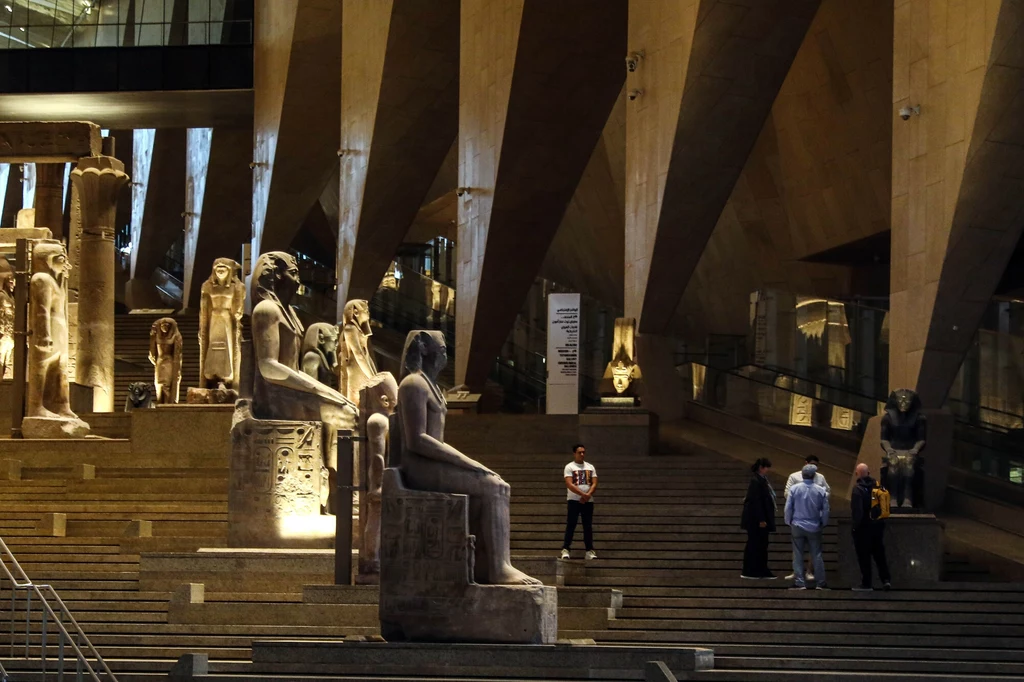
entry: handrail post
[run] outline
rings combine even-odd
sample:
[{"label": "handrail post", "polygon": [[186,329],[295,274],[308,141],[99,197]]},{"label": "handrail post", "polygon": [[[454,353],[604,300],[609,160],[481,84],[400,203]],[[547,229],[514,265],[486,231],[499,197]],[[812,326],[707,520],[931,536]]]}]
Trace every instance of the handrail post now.
[{"label": "handrail post", "polygon": [[[41,662],[43,677],[45,679],[47,664],[47,614],[45,608],[41,608]],[[41,604],[44,600],[40,592],[39,596]]]},{"label": "handrail post", "polygon": [[58,682],[63,682],[64,676],[64,640],[65,638],[63,632],[59,632],[58,659]]},{"label": "handrail post", "polygon": [[81,633],[78,633],[76,637],[77,643],[78,653],[76,657],[76,682],[82,682],[83,672],[83,655],[81,652]]},{"label": "handrail post", "polygon": [[31,591],[26,589],[26,626],[25,633],[26,631],[25,644],[25,659],[29,660],[29,650],[30,628],[31,598]]}]

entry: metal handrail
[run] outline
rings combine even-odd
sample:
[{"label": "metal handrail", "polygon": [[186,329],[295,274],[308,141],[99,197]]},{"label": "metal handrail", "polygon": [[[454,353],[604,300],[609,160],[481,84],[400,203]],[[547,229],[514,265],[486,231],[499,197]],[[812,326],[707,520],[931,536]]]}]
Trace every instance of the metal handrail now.
[{"label": "metal handrail", "polygon": [[[103,682],[104,679],[117,682],[116,677],[89,639],[65,603],[50,584],[36,584],[31,581],[5,542],[0,537],[0,571],[0,582],[5,576],[11,584],[10,657],[14,658],[16,633],[15,618],[18,591],[25,591],[25,660],[29,660],[32,618],[32,594],[36,596],[40,604],[41,645],[40,650],[41,667],[44,678],[47,672],[48,636],[48,618],[58,629],[57,647],[58,653],[57,673],[59,682],[64,678],[65,642],[71,649],[76,659],[75,672],[77,681],[81,682],[84,673],[92,682]],[[9,676],[0,664],[0,681],[6,682]],[[100,669],[99,674],[90,662],[90,655]],[[8,567],[8,561],[14,567],[14,573]],[[70,624],[72,632],[65,625],[65,620]],[[51,601],[56,603],[56,611]]]}]

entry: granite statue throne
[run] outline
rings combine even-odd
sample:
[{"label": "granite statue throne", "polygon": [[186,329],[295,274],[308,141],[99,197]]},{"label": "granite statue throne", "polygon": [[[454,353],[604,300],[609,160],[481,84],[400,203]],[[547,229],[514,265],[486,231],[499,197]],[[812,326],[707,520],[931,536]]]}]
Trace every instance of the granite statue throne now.
[{"label": "granite statue throne", "polygon": [[381,525],[381,567],[379,608],[381,633],[387,641],[553,644],[557,637],[557,596],[555,588],[541,585],[485,585],[474,582],[475,536],[469,533],[469,495],[412,490],[406,487],[398,468],[385,469],[383,479]]}]

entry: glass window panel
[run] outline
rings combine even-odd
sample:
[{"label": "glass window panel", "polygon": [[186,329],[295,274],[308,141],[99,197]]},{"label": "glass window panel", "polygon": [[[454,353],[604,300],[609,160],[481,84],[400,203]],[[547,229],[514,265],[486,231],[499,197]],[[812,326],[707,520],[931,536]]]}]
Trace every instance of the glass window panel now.
[{"label": "glass window panel", "polygon": [[143,24],[138,27],[137,45],[146,46],[157,46],[163,44],[163,24]]},{"label": "glass window panel", "polygon": [[212,42],[207,32],[209,25],[205,22],[199,23],[190,23],[188,26],[188,36],[187,45],[206,45]]},{"label": "glass window panel", "polygon": [[118,27],[115,25],[102,25],[97,27],[96,34],[97,35],[95,43],[97,47],[116,47],[118,43]]}]

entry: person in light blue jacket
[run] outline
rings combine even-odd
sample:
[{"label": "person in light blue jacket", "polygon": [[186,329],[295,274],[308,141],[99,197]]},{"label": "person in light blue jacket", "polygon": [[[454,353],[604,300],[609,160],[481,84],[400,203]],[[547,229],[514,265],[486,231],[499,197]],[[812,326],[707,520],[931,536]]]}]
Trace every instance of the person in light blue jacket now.
[{"label": "person in light blue jacket", "polygon": [[828,522],[829,514],[829,494],[824,487],[816,484],[817,467],[811,463],[802,468],[802,482],[790,488],[785,507],[785,522],[791,529],[793,552],[793,565],[794,583],[792,589],[805,590],[804,554],[807,549],[810,551],[815,579],[816,589],[828,589],[822,551],[823,531]]}]

